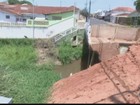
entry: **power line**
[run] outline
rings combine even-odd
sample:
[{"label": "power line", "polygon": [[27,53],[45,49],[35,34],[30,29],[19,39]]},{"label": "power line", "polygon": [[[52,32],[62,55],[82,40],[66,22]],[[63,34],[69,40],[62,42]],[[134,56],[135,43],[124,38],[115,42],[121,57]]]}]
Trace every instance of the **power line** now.
[{"label": "power line", "polygon": [[88,5],[87,1],[88,0],[86,0],[85,7],[87,11],[87,3]]}]

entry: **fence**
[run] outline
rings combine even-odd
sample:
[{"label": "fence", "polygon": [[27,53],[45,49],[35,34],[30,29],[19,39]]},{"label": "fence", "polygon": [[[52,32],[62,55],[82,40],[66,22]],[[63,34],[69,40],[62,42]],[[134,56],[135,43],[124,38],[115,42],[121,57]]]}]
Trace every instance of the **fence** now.
[{"label": "fence", "polygon": [[15,27],[13,26],[17,27],[18,26],[23,27],[21,26],[26,26],[26,23],[17,23],[5,22],[0,22],[0,27]]}]

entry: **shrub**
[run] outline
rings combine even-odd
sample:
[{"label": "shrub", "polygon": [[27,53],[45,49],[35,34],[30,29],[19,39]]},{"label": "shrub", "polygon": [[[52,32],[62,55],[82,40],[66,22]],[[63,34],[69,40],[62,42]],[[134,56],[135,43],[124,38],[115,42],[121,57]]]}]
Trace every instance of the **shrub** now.
[{"label": "shrub", "polygon": [[60,44],[58,48],[59,48],[59,56],[58,57],[60,61],[64,64],[68,64],[75,60],[77,60],[81,58],[82,54],[82,47],[81,46],[73,47],[71,46],[70,42],[65,42],[64,40],[64,42]]}]

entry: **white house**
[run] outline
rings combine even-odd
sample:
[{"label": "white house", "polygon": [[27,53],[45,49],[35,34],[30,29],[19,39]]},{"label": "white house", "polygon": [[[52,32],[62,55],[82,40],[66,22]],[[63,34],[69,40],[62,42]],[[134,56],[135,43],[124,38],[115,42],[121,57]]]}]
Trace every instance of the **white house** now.
[{"label": "white house", "polygon": [[[48,38],[53,37],[58,38],[57,35],[61,35],[61,37],[65,36],[66,34],[67,33],[72,32],[78,29],[77,26],[79,14],[80,13],[79,9],[73,6],[67,7],[61,7],[43,6],[34,6],[25,4],[21,5],[16,5],[0,4],[0,27],[1,25],[0,32],[0,38],[24,38],[24,36],[28,37],[29,38]],[[18,23],[23,23],[21,24],[16,24]]]},{"label": "white house", "polygon": [[123,17],[121,16],[125,17],[128,17],[129,14],[134,11],[134,9],[129,7],[119,7],[112,9],[110,12],[110,22],[115,23],[118,16],[119,17]]},{"label": "white house", "polygon": [[20,4],[16,5],[0,4],[0,22],[24,22],[22,23],[26,22],[27,19],[41,18],[50,19],[48,20],[54,19],[58,20],[64,18],[72,16],[74,12],[75,13],[78,14],[79,9],[73,6],[69,7],[59,7],[43,6],[34,6],[25,4],[19,5]]}]

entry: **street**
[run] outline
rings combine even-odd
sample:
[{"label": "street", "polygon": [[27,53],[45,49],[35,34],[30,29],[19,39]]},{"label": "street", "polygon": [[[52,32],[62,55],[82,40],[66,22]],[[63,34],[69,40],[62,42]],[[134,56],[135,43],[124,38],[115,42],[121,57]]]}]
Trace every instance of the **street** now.
[{"label": "street", "polygon": [[108,22],[94,18],[91,18],[91,25],[95,24],[98,25],[104,24],[108,24]]}]

